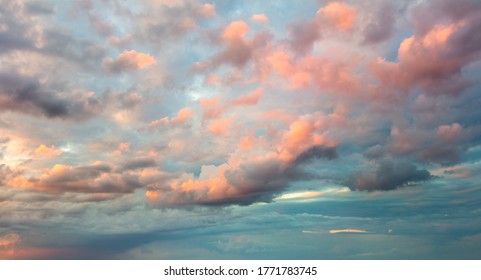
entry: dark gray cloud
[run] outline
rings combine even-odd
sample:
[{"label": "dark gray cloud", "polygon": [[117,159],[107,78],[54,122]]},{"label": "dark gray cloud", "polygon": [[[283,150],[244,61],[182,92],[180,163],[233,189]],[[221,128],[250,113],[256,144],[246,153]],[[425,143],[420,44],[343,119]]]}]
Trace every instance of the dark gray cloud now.
[{"label": "dark gray cloud", "polygon": [[74,100],[61,97],[56,93],[50,90],[43,88],[35,79],[28,77],[23,77],[19,75],[0,73],[0,107],[2,110],[22,112],[28,114],[43,115],[49,118],[58,118],[79,117],[85,113],[84,103],[79,100]]},{"label": "dark gray cloud", "polygon": [[100,115],[104,112],[111,113],[118,110],[133,110],[142,103],[142,97],[135,92],[120,92],[108,91],[98,94],[92,94],[85,91],[82,92],[71,90],[68,84],[60,83],[49,85],[39,83],[39,78],[23,76],[16,73],[0,73],[0,108],[4,111],[13,111],[28,115],[43,116],[47,118],[52,118],[79,121],[85,120]]},{"label": "dark gray cloud", "polygon": [[119,171],[122,172],[128,170],[134,170],[146,168],[153,167],[157,166],[157,162],[155,160],[148,158],[140,158],[142,159],[137,159],[126,161],[128,162],[123,163]]},{"label": "dark gray cloud", "polygon": [[391,190],[414,183],[428,180],[432,178],[432,177],[429,171],[422,169],[418,169],[414,164],[403,161],[394,161],[387,159],[376,161],[376,169],[374,170],[358,172],[352,175],[349,179],[348,185],[351,190],[368,191],[374,191],[379,190],[386,191]]},{"label": "dark gray cloud", "polygon": [[323,158],[331,160],[334,159],[338,158],[337,149],[333,147],[327,147],[320,145],[315,145],[298,155],[295,160],[295,164],[299,164],[306,163],[315,159],[319,159]]}]

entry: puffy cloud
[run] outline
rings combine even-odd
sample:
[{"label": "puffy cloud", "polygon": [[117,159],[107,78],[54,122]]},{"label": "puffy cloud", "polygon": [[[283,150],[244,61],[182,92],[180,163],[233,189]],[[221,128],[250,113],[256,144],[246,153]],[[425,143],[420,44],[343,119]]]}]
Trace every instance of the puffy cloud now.
[{"label": "puffy cloud", "polygon": [[38,80],[33,77],[24,76],[14,73],[10,74],[0,73],[0,108],[9,111],[15,111],[35,115],[43,115],[49,118],[76,118],[78,119],[87,118],[97,113],[101,110],[98,97],[89,93],[70,93],[70,97],[76,98],[67,98],[65,92],[59,92],[41,84]]},{"label": "puffy cloud", "polygon": [[353,7],[343,2],[331,2],[317,11],[314,19],[303,21],[299,21],[292,23],[289,27],[289,33],[291,37],[291,48],[297,53],[303,55],[311,51],[314,43],[318,40],[321,39],[324,33],[328,33],[332,29],[336,29],[343,32],[349,31],[354,28],[357,15],[357,10]]},{"label": "puffy cloud", "polygon": [[276,194],[286,189],[291,182],[298,180],[310,180],[313,176],[302,171],[301,165],[312,159],[325,159],[330,160],[338,157],[335,148],[328,148],[321,146],[314,146],[301,153],[292,161],[287,161],[273,157],[253,159],[239,163],[235,166],[225,164],[218,166],[203,166],[198,179],[191,174],[185,174],[181,177],[171,182],[169,186],[159,187],[152,186],[146,193],[146,197],[151,203],[160,207],[172,207],[181,205],[198,204],[212,205],[235,204],[245,205],[260,201],[267,202],[271,201]]},{"label": "puffy cloud", "polygon": [[232,124],[234,120],[232,117],[228,117],[230,118],[223,118],[215,120],[210,123],[208,127],[208,130],[212,133],[218,136],[225,135],[229,134],[232,127]]},{"label": "puffy cloud", "polygon": [[[19,188],[56,193],[66,193],[70,192],[75,193],[132,193],[135,189],[143,187],[141,183],[137,177],[129,174],[119,174],[113,173],[113,168],[107,164],[98,162],[85,166],[71,166],[59,164],[55,165],[52,169],[46,171],[38,177],[33,177],[27,178],[23,176],[17,176],[9,179],[5,184],[12,188]],[[133,164],[130,169],[135,167]]]},{"label": "puffy cloud", "polygon": [[[21,229],[22,241],[11,256],[0,248],[0,256],[9,258],[130,257],[165,258],[164,251],[152,246],[152,241],[161,241],[187,226],[182,244],[203,244],[201,250],[225,256],[208,246],[223,238],[209,234],[227,228],[235,234],[247,224],[287,225],[294,230],[280,233],[288,241],[303,228],[317,230],[320,218],[324,228],[337,232],[353,231],[369,220],[369,232],[386,233],[385,226],[408,237],[414,218],[399,197],[424,206],[416,209],[414,226],[440,218],[427,226],[447,231],[445,215],[430,215],[441,203],[448,214],[453,211],[475,221],[479,151],[481,104],[477,82],[479,69],[479,3],[471,0],[435,0],[394,3],[387,1],[308,2],[297,5],[259,3],[249,6],[229,1],[217,1],[215,5],[193,0],[101,1],[80,0],[61,7],[49,2],[0,1],[0,136],[0,163],[1,246],[3,234]],[[337,242],[332,257],[373,256],[341,247],[346,254],[339,253]],[[383,257],[398,252],[389,238]],[[222,207],[249,204],[268,201],[272,204],[247,207]],[[271,229],[256,228],[260,235],[269,236]],[[465,232],[474,232],[480,226],[473,222]],[[304,256],[304,246],[298,246],[296,256]],[[267,215],[251,215],[261,207]],[[182,257],[193,257],[191,247]],[[354,192],[358,191],[398,190],[389,192]],[[272,248],[278,248],[279,240],[272,240]],[[324,236],[304,236],[310,241]],[[312,250],[312,258],[320,257],[318,251]],[[323,247],[339,239],[334,236]],[[368,235],[350,236],[364,240]],[[325,207],[319,213],[319,199]],[[366,209],[353,215],[352,209]],[[44,248],[54,243],[58,249]],[[112,75],[134,71],[131,75]],[[417,189],[402,189],[417,184]],[[403,239],[401,245],[413,239]]]},{"label": "puffy cloud", "polygon": [[130,51],[125,51],[118,55],[117,58],[113,59],[109,57],[105,58],[103,62],[103,67],[108,71],[114,73],[127,72],[131,72],[137,70],[142,69],[151,65],[155,64],[156,62],[155,58],[147,54],[141,53],[134,50],[128,50]]},{"label": "puffy cloud", "polygon": [[[475,32],[481,25],[481,17],[471,12],[480,8],[472,1],[463,1],[459,4],[461,8],[455,8],[446,1],[433,1],[418,7],[414,10],[415,15],[421,11],[426,11],[428,7],[435,12],[429,12],[430,16],[424,17],[417,22],[417,28],[415,34],[408,38],[403,40],[398,49],[398,56],[399,62],[387,62],[383,58],[373,65],[373,72],[385,83],[392,83],[406,89],[419,85],[431,93],[443,94],[441,93],[456,94],[465,89],[470,84],[462,75],[462,69],[481,58],[481,41],[476,39]],[[453,11],[448,11],[447,6],[453,7]],[[432,18],[432,14],[438,14],[436,18]],[[438,17],[446,20],[441,21]]]},{"label": "puffy cloud", "polygon": [[382,42],[390,38],[393,34],[395,25],[397,20],[399,16],[395,9],[394,4],[387,1],[382,1],[376,8],[372,15],[367,19],[365,24],[363,33],[364,37],[364,43],[369,44],[373,44]]},{"label": "puffy cloud", "polygon": [[229,64],[237,68],[243,68],[252,60],[256,57],[261,56],[263,52],[267,47],[273,36],[267,32],[260,32],[256,34],[251,38],[247,38],[246,36],[250,31],[250,29],[246,22],[239,20],[229,23],[224,29],[219,39],[219,43],[225,47],[225,48],[213,56],[204,61],[197,62],[194,66],[194,69],[198,71],[207,70],[214,70],[224,64]]},{"label": "puffy cloud", "polygon": [[57,149],[56,149],[54,145],[52,145],[49,147],[43,144],[41,144],[33,153],[34,156],[43,157],[53,157],[61,155],[63,152],[63,150]]},{"label": "puffy cloud", "polygon": [[348,185],[352,190],[367,191],[374,191],[378,190],[385,191],[393,190],[401,187],[431,179],[432,177],[429,171],[423,169],[419,169],[412,163],[401,161],[393,161],[386,159],[377,162],[375,171],[360,172],[355,174],[350,177]]},{"label": "puffy cloud", "polygon": [[445,141],[451,143],[457,142],[461,138],[463,133],[462,130],[462,126],[457,123],[453,123],[455,124],[447,125],[442,125],[438,127],[438,135]]},{"label": "puffy cloud", "polygon": [[355,22],[357,13],[356,9],[345,3],[341,2],[330,2],[324,7],[319,10],[316,15],[327,21],[331,25],[343,31],[353,29]]}]

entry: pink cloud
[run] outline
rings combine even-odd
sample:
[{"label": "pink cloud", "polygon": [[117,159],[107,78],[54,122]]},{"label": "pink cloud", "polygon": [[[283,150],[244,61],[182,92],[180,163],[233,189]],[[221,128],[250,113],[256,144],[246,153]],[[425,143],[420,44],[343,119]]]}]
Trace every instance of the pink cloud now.
[{"label": "pink cloud", "polygon": [[228,64],[238,69],[244,68],[250,61],[259,56],[264,52],[272,39],[272,35],[267,32],[261,32],[257,33],[252,37],[248,38],[247,34],[251,31],[247,23],[241,20],[237,20],[230,23],[224,28],[221,34],[215,34],[215,43],[223,46],[223,49],[211,57],[205,60],[197,62],[193,65],[193,69],[196,71],[214,70],[224,64]]},{"label": "pink cloud", "polygon": [[186,107],[186,108],[181,109],[177,114],[177,116],[171,119],[167,117],[162,118],[158,120],[152,121],[149,125],[149,127],[156,127],[161,125],[172,124],[183,124],[193,118],[195,112],[191,109]]},{"label": "pink cloud", "polygon": [[447,142],[452,143],[456,142],[462,138],[463,134],[463,130],[461,125],[457,123],[453,123],[455,124],[447,125],[442,125],[438,127],[438,131],[437,132],[440,137]]},{"label": "pink cloud", "polygon": [[232,128],[233,117],[228,117],[230,118],[224,118],[218,119],[209,124],[208,129],[210,132],[218,136],[224,135],[228,135]]},{"label": "pink cloud", "polygon": [[331,25],[342,31],[351,30],[354,26],[357,14],[357,10],[349,5],[345,3],[341,2],[331,2],[317,12],[316,16],[321,18],[321,20],[325,20]]},{"label": "pink cloud", "polygon": [[253,21],[257,23],[264,23],[264,24],[269,22],[269,18],[264,14],[255,14],[251,17],[252,21]]},{"label": "pink cloud", "polygon": [[211,119],[220,117],[221,115],[224,111],[224,109],[221,103],[221,99],[219,97],[215,97],[213,98],[204,98],[199,101],[200,104],[203,111],[203,118],[206,119]]},{"label": "pink cloud", "polygon": [[151,65],[155,64],[156,62],[155,58],[147,54],[141,53],[134,50],[128,50],[130,51],[125,51],[118,56],[114,59],[108,57],[104,59],[103,64],[104,68],[110,72],[115,73],[126,72],[124,71],[131,72],[137,70],[142,69]]},{"label": "pink cloud", "polygon": [[244,106],[253,105],[257,104],[259,100],[262,96],[264,91],[262,88],[259,88],[254,91],[251,92],[246,95],[241,96],[233,100],[229,103],[233,106]]},{"label": "pink cloud", "polygon": [[455,22],[434,24],[431,28],[423,33],[416,34],[402,41],[398,50],[398,58],[399,62],[388,62],[381,58],[372,66],[373,73],[384,83],[396,85],[405,90],[409,89],[413,86],[418,85],[422,87],[430,93],[452,93],[456,94],[465,89],[468,84],[467,80],[462,77],[461,70],[467,65],[480,58],[475,51],[459,51],[466,46],[460,43],[462,37],[464,37],[466,32],[470,32],[471,28],[470,24],[476,24],[469,21],[460,20]]}]

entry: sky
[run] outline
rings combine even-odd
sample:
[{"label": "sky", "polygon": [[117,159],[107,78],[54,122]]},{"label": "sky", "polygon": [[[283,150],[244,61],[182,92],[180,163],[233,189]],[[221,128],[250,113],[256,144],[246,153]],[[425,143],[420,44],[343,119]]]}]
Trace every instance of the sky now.
[{"label": "sky", "polygon": [[414,0],[290,1],[110,0],[0,0],[0,259],[481,259],[481,0]]}]

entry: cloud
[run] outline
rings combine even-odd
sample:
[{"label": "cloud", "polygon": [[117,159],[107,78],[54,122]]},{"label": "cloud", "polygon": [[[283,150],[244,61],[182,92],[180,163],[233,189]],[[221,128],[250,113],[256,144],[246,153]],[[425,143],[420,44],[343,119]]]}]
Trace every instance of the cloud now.
[{"label": "cloud", "polygon": [[316,14],[316,16],[321,18],[326,21],[331,25],[340,30],[343,31],[349,30],[353,28],[356,20],[357,10],[349,5],[343,2],[330,2],[324,7],[319,10]]},{"label": "cloud", "polygon": [[152,127],[157,127],[161,125],[172,124],[176,125],[177,124],[182,124],[186,123],[194,117],[194,113],[195,113],[192,109],[185,107],[187,108],[182,108],[178,113],[176,117],[170,119],[166,117],[150,122],[149,127],[154,128]]},{"label": "cloud", "polygon": [[20,242],[21,238],[20,237],[17,233],[13,232],[8,234],[0,235],[0,260],[7,259],[12,259],[15,255],[16,254],[15,245]]},{"label": "cloud", "polygon": [[136,35],[140,40],[154,44],[156,46],[162,46],[169,42],[177,42],[182,39],[185,35],[194,30],[198,27],[198,23],[212,18],[216,16],[216,8],[214,4],[208,3],[201,3],[195,0],[188,0],[172,1],[172,4],[162,1],[149,0],[143,2],[143,8],[141,13],[135,17],[135,28],[140,33]]},{"label": "cloud", "polygon": [[252,14],[251,20],[257,23],[262,23],[264,24],[269,22],[269,18],[264,14],[254,14],[253,16]]},{"label": "cloud", "polygon": [[[13,171],[10,167],[5,164],[1,163],[3,164],[0,164],[0,186],[3,186],[6,181],[12,176],[14,175],[13,172]],[[0,159],[1,161],[1,157]]]},{"label": "cloud", "polygon": [[[428,16],[415,20],[416,30],[415,34],[408,38],[403,40],[398,49],[398,62],[388,62],[381,58],[373,66],[373,71],[383,82],[395,84],[407,91],[417,85],[425,89],[428,93],[437,94],[458,94],[470,86],[470,82],[462,76],[462,69],[481,58],[481,41],[474,35],[481,25],[481,16],[471,12],[480,9],[480,5],[472,1],[462,1],[454,6],[446,1],[432,1],[427,4],[423,4],[414,8],[414,14],[419,14],[423,11],[430,11]],[[439,18],[446,19],[440,22]],[[450,11],[447,6],[452,7]]]},{"label": "cloud", "polygon": [[56,149],[54,145],[52,145],[49,147],[43,144],[41,144],[33,153],[34,156],[41,157],[53,157],[61,155],[63,152],[63,150],[57,149]]},{"label": "cloud", "polygon": [[157,164],[155,160],[148,158],[139,158],[141,159],[130,160],[122,164],[121,168],[118,171],[123,172],[127,170],[134,170],[148,168],[157,166]]},{"label": "cloud", "polygon": [[[50,92],[42,91],[39,85],[33,84],[27,84],[23,86],[19,83],[25,83],[18,77],[4,75],[0,76],[2,91],[0,94],[0,107],[7,109],[5,110],[20,111],[32,111],[32,113],[38,111],[46,116],[51,118],[68,116],[70,112],[70,105],[67,100],[61,98]],[[8,87],[9,83],[16,84],[17,88]]]},{"label": "cloud", "polygon": [[399,16],[395,9],[394,5],[390,2],[384,0],[377,8],[366,23],[363,33],[364,37],[364,43],[369,44],[373,44],[382,42],[390,38],[393,34],[395,25],[397,20]]},{"label": "cloud", "polygon": [[234,120],[232,117],[228,117],[230,118],[222,118],[212,121],[208,126],[208,130],[215,135],[219,136],[221,135],[225,135],[229,134],[232,128],[232,124]]},{"label": "cloud", "polygon": [[156,59],[150,55],[138,52],[134,50],[128,50],[130,51],[125,51],[118,55],[117,58],[113,59],[109,57],[105,58],[103,62],[103,67],[108,71],[112,73],[130,72],[141,69],[147,67],[156,63]]},{"label": "cloud", "polygon": [[272,38],[272,34],[265,32],[256,33],[252,38],[247,38],[247,34],[250,33],[250,29],[247,23],[241,20],[237,20],[230,23],[225,27],[221,34],[217,34],[219,43],[219,44],[225,48],[206,60],[197,62],[193,67],[196,71],[214,70],[222,65],[227,64],[240,69],[244,68],[252,60],[256,57],[259,57],[266,49]]},{"label": "cloud", "polygon": [[440,137],[445,141],[449,143],[454,143],[458,141],[459,141],[463,134],[462,130],[462,126],[458,123],[454,123],[450,125],[442,125],[438,127],[438,131],[437,132]]},{"label": "cloud", "polygon": [[[19,188],[56,193],[132,193],[135,189],[143,187],[137,176],[126,174],[119,174],[113,173],[113,168],[107,164],[97,162],[86,166],[71,166],[59,164],[55,165],[52,169],[44,171],[44,173],[38,177],[33,177],[27,178],[22,176],[18,176],[11,178],[7,181],[6,185],[12,188]],[[134,169],[139,166],[132,163],[129,169]],[[126,167],[129,167],[127,163]]]},{"label": "cloud", "polygon": [[146,193],[146,198],[154,205],[161,207],[171,207],[194,204],[207,205],[218,205],[235,204],[246,205],[258,202],[270,202],[276,194],[286,189],[290,183],[299,180],[311,180],[313,175],[302,171],[301,165],[311,158],[332,160],[337,154],[334,148],[325,148],[317,145],[300,154],[298,161],[286,162],[276,158],[256,159],[242,162],[236,167],[225,164],[218,166],[203,166],[197,179],[191,174],[185,174],[164,187],[154,186],[150,187]]},{"label": "cloud", "polygon": [[240,96],[233,100],[229,103],[233,106],[246,106],[253,105],[257,104],[259,100],[262,96],[264,92],[265,91],[261,88],[254,90],[246,95]]},{"label": "cloud", "polygon": [[18,234],[14,233],[10,233],[8,234],[7,234],[0,236],[0,248],[2,248],[9,247],[14,245],[20,241],[20,237]]},{"label": "cloud", "polygon": [[322,38],[324,34],[332,31],[332,29],[344,32],[350,31],[355,27],[355,23],[357,16],[357,10],[348,4],[343,2],[331,2],[318,10],[314,18],[310,20],[296,21],[290,24],[288,28],[290,39],[290,44],[295,53],[302,55],[310,52],[315,42]]},{"label": "cloud", "polygon": [[296,164],[307,163],[314,159],[326,158],[331,160],[334,159],[338,158],[338,156],[336,148],[331,147],[327,147],[319,145],[315,145],[306,150],[300,154],[296,157],[295,162]]},{"label": "cloud", "polygon": [[350,177],[348,185],[352,190],[365,191],[374,191],[378,190],[385,191],[393,190],[403,186],[407,186],[414,183],[421,182],[431,179],[432,177],[429,171],[423,169],[419,169],[412,163],[401,161],[392,161],[387,159],[376,161],[376,167],[375,171],[366,171],[355,173]]},{"label": "cloud", "polygon": [[368,232],[364,230],[354,229],[341,229],[339,230],[329,230],[329,233],[333,234],[344,233],[366,233]]}]

